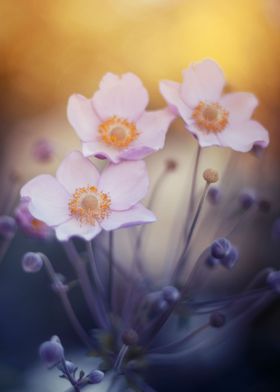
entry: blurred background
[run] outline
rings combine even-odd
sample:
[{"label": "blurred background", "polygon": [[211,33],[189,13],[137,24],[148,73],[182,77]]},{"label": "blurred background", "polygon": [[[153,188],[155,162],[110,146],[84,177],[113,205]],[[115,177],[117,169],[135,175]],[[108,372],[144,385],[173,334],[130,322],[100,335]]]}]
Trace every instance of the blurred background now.
[{"label": "blurred background", "polygon": [[[256,185],[257,177],[250,177],[251,168],[257,169],[263,180],[260,188],[277,202],[279,194],[280,108],[280,0],[275,0],[93,0],[0,0],[0,23],[0,149],[1,213],[9,213],[17,198],[19,184],[39,173],[53,171],[63,156],[73,148],[79,148],[79,141],[66,119],[67,97],[76,92],[90,97],[96,89],[101,78],[108,71],[118,73],[133,72],[141,77],[150,94],[150,109],[165,106],[157,85],[160,79],[181,80],[181,71],[192,62],[208,57],[215,59],[224,70],[230,90],[254,92],[261,103],[254,116],[270,131],[271,141],[264,163],[256,164],[252,157],[245,158],[235,171],[243,184]],[[0,390],[8,391],[17,383],[23,385],[24,374],[36,360],[37,345],[52,334],[64,334],[67,344],[76,340],[55,298],[48,291],[47,282],[43,276],[38,281],[22,275],[19,261],[23,250],[46,250],[57,259],[63,258],[62,250],[20,237],[16,247],[11,247],[0,267],[0,310],[2,319],[0,325]],[[280,342],[276,332],[280,327],[279,313],[274,306],[257,321],[251,338],[244,350],[244,355],[230,368],[223,369],[212,381],[213,390],[223,390],[223,383],[230,378],[235,391],[277,391],[280,384],[275,366],[280,360]],[[167,151],[157,155],[164,159],[171,154],[183,162],[186,151],[193,146],[193,141],[186,135],[181,123],[176,121],[168,135]],[[35,162],[31,155],[34,142],[46,137],[52,144],[55,154],[50,163]],[[209,159],[221,168],[228,152],[213,148],[204,158],[205,163]],[[157,173],[157,158],[150,158],[149,165],[152,173]],[[234,371],[248,383],[233,384]],[[278,262],[279,248],[273,247],[273,263]],[[208,391],[212,389],[202,383],[195,390]],[[171,390],[168,383],[163,382],[160,391]],[[184,172],[184,166],[177,176],[178,184]],[[259,224],[269,228],[271,219]],[[261,340],[264,334],[271,336],[271,341]],[[279,204],[274,209],[275,216],[280,213]],[[48,315],[42,310],[44,305],[48,307]],[[179,380],[177,390],[184,390]]]}]

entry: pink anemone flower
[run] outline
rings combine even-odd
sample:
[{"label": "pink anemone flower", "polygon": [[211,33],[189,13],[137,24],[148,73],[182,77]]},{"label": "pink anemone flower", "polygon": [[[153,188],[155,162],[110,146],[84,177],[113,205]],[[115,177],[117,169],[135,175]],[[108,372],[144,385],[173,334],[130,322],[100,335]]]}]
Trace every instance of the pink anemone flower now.
[{"label": "pink anemone flower", "polygon": [[29,199],[28,207],[31,214],[48,225],[54,228],[58,240],[66,241],[73,236],[81,237],[88,241],[93,238],[103,229],[108,231],[116,229],[155,221],[155,215],[138,202],[146,195],[148,187],[148,177],[144,161],[124,162],[114,165],[109,165],[100,173],[91,161],[83,156],[80,152],[74,151],[63,160],[58,169],[55,177],[48,175],[41,175],[36,177],[23,186],[21,190],[21,196]]},{"label": "pink anemone flower", "polygon": [[28,236],[35,238],[44,239],[50,239],[53,235],[53,231],[50,227],[40,220],[36,219],[30,212],[28,206],[30,200],[23,198],[20,202],[15,211],[15,218],[22,232]]},{"label": "pink anemone flower", "polygon": [[232,148],[234,150],[244,152],[251,150],[256,144],[264,148],[269,144],[269,136],[267,130],[259,123],[251,119],[253,112],[258,104],[256,97],[252,94],[246,92],[222,94],[225,83],[224,74],[218,65],[212,60],[207,59],[201,62],[191,64],[189,68],[183,71],[183,84],[171,81],[160,81],[160,91],[174,112],[182,117],[186,124],[187,129],[197,138],[201,147],[213,146],[214,145]]},{"label": "pink anemone flower", "polygon": [[126,73],[120,77],[111,73],[107,73],[103,78],[99,86],[99,90],[89,99],[77,94],[72,95],[69,99],[67,111],[69,121],[75,130],[82,142],[83,155],[88,156],[95,156],[101,158],[106,158],[115,163],[125,160],[137,160],[145,157],[153,152],[163,148],[167,131],[171,122],[175,117],[173,113],[169,108],[153,111],[145,111],[148,101],[148,94],[141,81],[137,76],[131,73]]}]

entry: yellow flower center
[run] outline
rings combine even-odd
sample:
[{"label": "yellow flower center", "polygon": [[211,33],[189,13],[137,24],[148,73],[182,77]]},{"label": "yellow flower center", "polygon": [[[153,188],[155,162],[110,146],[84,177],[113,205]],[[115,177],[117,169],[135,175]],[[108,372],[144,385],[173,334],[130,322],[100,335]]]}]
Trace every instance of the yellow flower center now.
[{"label": "yellow flower center", "polygon": [[133,141],[138,138],[138,134],[136,126],[134,123],[122,118],[116,117],[118,116],[113,116],[100,124],[99,129],[99,133],[103,141],[107,144],[113,146],[117,148],[126,148]]},{"label": "yellow flower center", "polygon": [[228,124],[228,120],[229,114],[221,105],[217,103],[213,103],[209,104],[202,101],[194,108],[192,115],[192,117],[195,121],[197,126],[203,131],[207,133],[218,133],[222,131]]},{"label": "yellow flower center", "polygon": [[70,215],[78,220],[82,224],[86,224],[95,225],[96,221],[98,222],[102,220],[108,216],[110,211],[110,207],[111,201],[110,197],[105,193],[101,192],[94,186],[89,186],[85,187],[77,188],[71,198],[68,204]]}]

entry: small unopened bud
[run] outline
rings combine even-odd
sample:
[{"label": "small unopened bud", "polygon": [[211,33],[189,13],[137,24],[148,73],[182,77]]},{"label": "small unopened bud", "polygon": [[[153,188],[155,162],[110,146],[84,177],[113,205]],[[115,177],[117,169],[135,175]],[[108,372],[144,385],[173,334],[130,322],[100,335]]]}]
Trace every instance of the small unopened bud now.
[{"label": "small unopened bud", "polygon": [[221,264],[226,268],[231,269],[234,267],[239,257],[239,253],[237,249],[234,247],[232,247],[229,253],[224,256],[221,260]]},{"label": "small unopened bud", "polygon": [[156,302],[155,307],[155,311],[160,312],[165,312],[168,308],[169,307],[168,303],[165,299],[161,298],[163,299],[160,299]]},{"label": "small unopened bud", "polygon": [[51,144],[48,140],[44,139],[39,139],[41,140],[37,140],[33,146],[33,155],[35,159],[41,162],[47,162],[51,160],[54,154],[53,146]]},{"label": "small unopened bud", "polygon": [[29,252],[28,252],[23,256],[22,261],[22,267],[25,272],[30,273],[35,273],[41,270],[41,269],[43,265],[43,261],[42,257],[39,253]]},{"label": "small unopened bud", "polygon": [[176,161],[172,159],[168,159],[167,161],[166,159],[166,170],[168,171],[172,171],[176,170],[177,166],[178,165]]},{"label": "small unopened bud", "polygon": [[232,248],[230,241],[225,238],[221,238],[216,240],[215,240],[211,246],[211,254],[214,258],[221,259],[227,255],[230,251]]},{"label": "small unopened bud", "polygon": [[221,192],[219,188],[215,186],[212,186],[209,190],[207,194],[207,199],[210,204],[215,205],[219,204],[222,198],[222,196]]},{"label": "small unopened bud", "polygon": [[214,257],[210,254],[206,259],[205,262],[206,266],[210,268],[213,268],[220,264],[220,260]]},{"label": "small unopened bud", "polygon": [[[73,375],[77,370],[78,369],[77,364],[76,366],[73,362],[65,360],[67,361],[65,361],[65,365],[66,367],[68,372]],[[65,371],[64,366],[61,364],[59,364],[58,367],[58,369],[64,373]]]},{"label": "small unopened bud", "polygon": [[255,204],[256,200],[256,193],[254,189],[246,189],[242,191],[239,196],[239,201],[240,205],[243,210],[247,210],[249,209]]},{"label": "small unopened bud", "polygon": [[1,216],[0,217],[0,235],[6,239],[8,240],[13,238],[16,232],[17,227],[15,219],[13,217],[5,215]]},{"label": "small unopened bud", "polygon": [[217,171],[213,169],[209,168],[203,172],[203,177],[204,179],[208,184],[215,183],[219,180],[219,176]]},{"label": "small unopened bud", "polygon": [[125,331],[124,331],[122,335],[122,340],[125,345],[130,346],[136,345],[138,343],[139,337],[137,333],[134,329],[129,329]]},{"label": "small unopened bud", "polygon": [[266,282],[270,287],[273,290],[277,293],[280,293],[280,271],[273,271],[268,274]]},{"label": "small unopened bud", "polygon": [[50,366],[59,363],[62,359],[64,355],[64,350],[61,344],[53,340],[52,340],[44,342],[40,345],[39,349],[39,353],[41,360],[45,363]]},{"label": "small unopened bud", "polygon": [[226,319],[225,315],[219,312],[215,312],[210,315],[209,322],[212,327],[219,328],[225,325]]},{"label": "small unopened bud", "polygon": [[263,213],[269,213],[271,209],[271,205],[270,201],[265,199],[261,199],[260,201],[259,199],[258,205],[259,211],[261,211]]},{"label": "small unopened bud", "polygon": [[98,369],[91,371],[87,376],[88,381],[92,384],[97,384],[101,383],[104,378],[105,375],[104,374],[101,370],[96,370]]},{"label": "small unopened bud", "polygon": [[177,288],[172,286],[165,286],[162,291],[163,297],[168,303],[172,304],[176,302],[180,298],[180,294]]}]

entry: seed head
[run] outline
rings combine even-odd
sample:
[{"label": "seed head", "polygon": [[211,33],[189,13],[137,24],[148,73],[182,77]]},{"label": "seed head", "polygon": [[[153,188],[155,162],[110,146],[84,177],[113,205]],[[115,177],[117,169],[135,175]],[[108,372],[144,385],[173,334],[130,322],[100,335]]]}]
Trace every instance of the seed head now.
[{"label": "seed head", "polygon": [[209,168],[203,172],[203,177],[205,181],[209,184],[215,183],[219,180],[219,176],[217,171],[213,169]]}]

